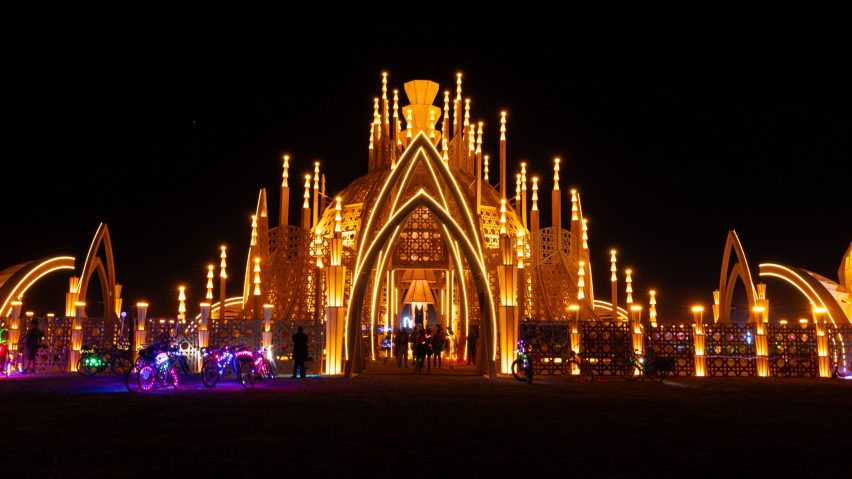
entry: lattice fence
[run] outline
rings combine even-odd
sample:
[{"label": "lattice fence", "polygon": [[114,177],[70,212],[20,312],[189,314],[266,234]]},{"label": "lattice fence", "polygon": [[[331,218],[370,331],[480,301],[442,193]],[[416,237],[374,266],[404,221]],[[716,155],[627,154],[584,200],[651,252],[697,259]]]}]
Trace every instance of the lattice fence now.
[{"label": "lattice fence", "polygon": [[842,325],[840,326],[831,326],[828,328],[829,342],[829,355],[831,362],[831,367],[832,371],[837,368],[839,373],[845,374],[849,374],[852,364],[852,326],[848,325]]},{"label": "lattice fence", "polygon": [[626,357],[633,352],[631,333],[626,323],[616,322],[593,321],[593,322],[581,322],[581,354],[589,360],[598,375],[617,375],[621,374]]},{"label": "lattice fence", "polygon": [[694,351],[693,332],[692,328],[686,328],[674,325],[659,325],[658,327],[645,329],[648,333],[645,338],[645,350],[653,349],[656,358],[673,358],[675,362],[675,369],[672,374],[679,376],[694,376]]},{"label": "lattice fence", "polygon": [[717,324],[715,325],[705,325],[705,352],[707,372],[707,376],[756,376],[756,355],[753,324]]},{"label": "lattice fence", "polygon": [[815,327],[812,323],[804,324],[776,325],[770,324],[767,331],[769,368],[771,376],[786,377],[818,377],[818,359]]},{"label": "lattice fence", "polygon": [[[72,318],[61,317],[57,317],[52,320],[44,319],[40,321],[42,329],[46,332],[43,344],[47,347],[39,348],[35,362],[36,370],[40,372],[64,372],[68,370],[68,350],[70,346],[71,328]],[[22,332],[22,337],[27,333]]]},{"label": "lattice fence", "polygon": [[522,322],[520,326],[520,337],[526,341],[531,347],[531,357],[534,374],[541,375],[571,375],[571,369],[569,360],[571,351],[570,336],[570,325],[566,322]]},{"label": "lattice fence", "polygon": [[255,320],[231,319],[219,320],[210,320],[209,326],[210,336],[209,343],[210,347],[236,346],[241,344],[253,349],[260,348],[261,342],[262,320]]}]

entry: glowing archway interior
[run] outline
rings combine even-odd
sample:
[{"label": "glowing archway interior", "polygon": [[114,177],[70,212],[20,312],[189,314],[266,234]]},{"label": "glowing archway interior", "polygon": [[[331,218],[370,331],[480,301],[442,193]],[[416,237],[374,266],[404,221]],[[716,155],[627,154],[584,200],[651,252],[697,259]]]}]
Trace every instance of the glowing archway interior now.
[{"label": "glowing archway interior", "polygon": [[829,319],[833,325],[850,324],[850,320],[846,315],[841,307],[826,287],[807,270],[773,263],[763,263],[759,265],[760,276],[775,277],[783,280],[795,287],[810,303],[814,307],[820,307],[825,309]]},{"label": "glowing archway interior", "polygon": [[[496,347],[495,343],[496,316],[493,305],[494,303],[487,279],[487,274],[482,256],[478,256],[474,245],[446,210],[424,191],[420,191],[399,208],[391,217],[360,256],[359,267],[355,272],[347,315],[347,334],[349,338],[357,337],[359,325],[358,316],[364,300],[369,274],[385,244],[399,234],[401,225],[415,209],[422,206],[428,209],[446,226],[450,236],[458,242],[462,252],[471,268],[472,274],[478,290],[481,304],[486,303],[490,306],[481,310],[490,317],[481,319],[485,332],[485,345],[487,349],[482,356],[493,358],[488,363],[489,375],[494,375],[493,351]],[[355,341],[347,341],[348,358],[356,358]],[[346,369],[347,376],[351,375],[353,361],[348,361]]]},{"label": "glowing archway interior", "polygon": [[26,291],[43,277],[50,273],[61,270],[74,270],[75,257],[70,256],[60,256],[51,258],[22,263],[0,271],[0,299],[2,303],[0,307],[0,315],[9,316],[11,312],[11,302],[22,298]]}]

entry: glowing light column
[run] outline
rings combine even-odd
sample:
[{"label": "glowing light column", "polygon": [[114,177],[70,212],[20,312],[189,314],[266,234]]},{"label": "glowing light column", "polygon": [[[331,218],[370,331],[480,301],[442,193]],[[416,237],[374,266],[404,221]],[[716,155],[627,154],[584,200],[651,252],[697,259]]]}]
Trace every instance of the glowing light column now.
[{"label": "glowing light column", "polygon": [[825,316],[827,309],[822,307],[813,307],[813,320],[816,327],[819,376],[825,378],[831,377],[831,373],[829,358],[829,348],[827,332],[827,325],[825,320]]},{"label": "glowing light column", "polygon": [[644,334],[641,319],[642,307],[639,305],[632,305],[629,307],[630,315],[630,326],[632,333],[632,341],[633,349],[638,352],[639,355],[644,355]]},{"label": "glowing light column", "polygon": [[[197,333],[198,337],[198,346],[199,350],[209,346],[209,329],[208,325],[209,321],[211,305],[209,302],[202,302],[200,305],[200,316]],[[199,353],[197,361],[197,367],[200,372],[201,369],[203,356]],[[212,292],[210,296],[212,297]]]},{"label": "glowing light column", "polygon": [[657,328],[657,319],[656,303],[657,305],[656,296],[656,290],[650,290],[649,293],[650,298],[649,301],[649,320],[652,328]]},{"label": "glowing light column", "polygon": [[144,302],[139,302],[136,304],[137,310],[137,314],[135,324],[133,351],[134,361],[135,362],[138,356],[138,352],[146,342],[146,323],[148,303]]},{"label": "glowing light column", "polygon": [[22,306],[22,301],[11,301],[11,307],[12,305],[8,335],[8,340],[7,342],[9,350],[9,358],[15,358],[20,337],[20,314]]},{"label": "glowing light column", "polygon": [[225,319],[226,290],[226,284],[227,276],[226,267],[227,265],[226,260],[227,256],[226,251],[226,246],[222,245],[220,248],[221,251],[220,256],[220,291],[219,314],[218,319],[223,320]]},{"label": "glowing light column", "polygon": [[302,219],[301,223],[302,229],[306,230],[310,230],[310,196],[311,174],[305,175],[305,180],[302,211]]},{"label": "glowing light column", "polygon": [[768,347],[768,318],[766,315],[766,307],[758,305],[754,307],[753,311],[755,319],[755,345],[757,372],[759,377],[769,377]]},{"label": "glowing light column", "polygon": [[77,301],[75,304],[75,315],[72,322],[71,333],[71,342],[69,354],[69,372],[77,372],[77,363],[81,356],[81,352],[83,336],[82,325],[82,317],[84,316],[86,303]]},{"label": "glowing light column", "polygon": [[335,225],[333,238],[329,242],[330,263],[326,271],[326,301],[327,305],[326,312],[326,349],[325,373],[329,375],[338,375],[343,373],[344,345],[344,340],[346,316],[346,309],[344,305],[345,274],[346,268],[342,263],[343,246],[341,222],[342,218],[341,213],[341,197],[337,197],[335,207]]},{"label": "glowing light column", "polygon": [[558,157],[554,159],[554,175],[553,179],[554,183],[552,194],[552,218],[553,242],[557,252],[561,252],[561,203],[559,183],[560,159]]},{"label": "glowing light column", "polygon": [[500,306],[498,311],[501,355],[500,360],[502,374],[511,374],[511,366],[514,358],[511,352],[515,350],[518,337],[518,305],[517,296],[518,268],[514,261],[515,255],[514,238],[508,235],[505,227],[506,221],[506,198],[501,200],[500,220],[501,224],[500,235],[500,243],[502,258],[502,264],[497,267],[498,281],[500,292]]},{"label": "glowing light column", "polygon": [[283,164],[282,183],[280,191],[280,201],[279,222],[279,226],[287,226],[289,222],[289,162],[290,156],[285,154],[283,157]]},{"label": "glowing light column", "polygon": [[265,348],[273,346],[272,338],[271,323],[273,309],[273,305],[269,304],[263,304],[263,329],[261,337],[261,346]]},{"label": "glowing light column", "polygon": [[618,319],[617,292],[617,269],[616,265],[617,261],[616,256],[616,250],[613,249],[610,251],[611,255],[611,288],[612,310],[612,320],[615,321]]},{"label": "glowing light column", "polygon": [[[580,306],[577,304],[570,304],[568,308],[571,313],[571,317],[572,319],[570,324],[571,328],[570,336],[571,348],[574,353],[580,353],[581,342],[581,338],[579,320],[579,316]],[[571,375],[580,375],[580,369],[576,364],[572,363]],[[583,291],[580,288],[580,293]]]},{"label": "glowing light column", "polygon": [[699,305],[692,307],[694,333],[693,337],[694,345],[694,358],[695,376],[702,377],[706,376],[705,335],[703,320],[704,307]]},{"label": "glowing light column", "polygon": [[508,193],[506,183],[506,121],[507,111],[501,111],[500,130],[499,155],[500,191],[501,196],[506,197]]}]

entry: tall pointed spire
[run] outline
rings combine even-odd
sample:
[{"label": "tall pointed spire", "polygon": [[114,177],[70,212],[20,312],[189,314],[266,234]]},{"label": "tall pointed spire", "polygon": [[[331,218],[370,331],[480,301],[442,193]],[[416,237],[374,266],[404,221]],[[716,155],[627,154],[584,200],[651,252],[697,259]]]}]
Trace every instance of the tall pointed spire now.
[{"label": "tall pointed spire", "polygon": [[209,302],[212,302],[213,298],[213,291],[214,265],[210,263],[207,267],[207,273],[206,278],[207,278],[205,299]]},{"label": "tall pointed spire", "polygon": [[657,319],[656,303],[657,305],[656,296],[656,290],[650,290],[649,293],[650,297],[649,304],[649,319],[652,327],[657,327]]},{"label": "tall pointed spire", "polygon": [[314,172],[314,181],[313,188],[314,190],[312,208],[313,206],[312,215],[312,221],[311,226],[312,228],[316,226],[318,221],[319,205],[319,196],[320,174],[320,170],[319,168],[320,164],[319,160],[314,162],[315,167]]},{"label": "tall pointed spire", "polygon": [[341,233],[342,231],[341,225],[342,217],[342,207],[341,203],[342,199],[339,195],[335,199],[335,214],[334,221],[335,219],[334,233]]},{"label": "tall pointed spire", "polygon": [[282,185],[280,191],[279,218],[279,226],[287,226],[289,222],[289,162],[290,156],[284,153],[283,158],[283,162]]},{"label": "tall pointed spire", "polygon": [[387,72],[382,72],[382,102],[383,116],[385,128],[385,131],[389,131],[390,122],[389,119],[389,113],[387,91],[387,76],[388,76]]},{"label": "tall pointed spire", "polygon": [[577,288],[578,286],[577,297],[578,301],[582,301],[585,297],[585,269],[586,265],[585,261],[580,260],[578,266],[578,279]]},{"label": "tall pointed spire", "polygon": [[506,205],[507,201],[504,197],[502,200],[501,198],[500,217],[500,234],[507,234],[506,223],[506,214],[507,210]]},{"label": "tall pointed spire", "polygon": [[577,197],[577,189],[570,189],[571,196],[572,210],[572,222],[579,220],[578,212]]},{"label": "tall pointed spire", "polygon": [[450,91],[445,89],[444,94],[444,105],[443,109],[442,130],[442,138],[446,139],[449,138],[449,126],[450,104],[450,97],[449,99]]},{"label": "tall pointed spire", "polygon": [[506,133],[507,111],[501,111],[500,128],[499,159],[499,165],[500,193],[503,197],[507,195],[507,188],[506,179],[507,175],[506,164]]},{"label": "tall pointed spire", "polygon": [[257,244],[258,230],[258,226],[257,215],[251,215],[251,231],[250,246],[256,246]]},{"label": "tall pointed spire", "polygon": [[528,227],[527,216],[527,179],[526,162],[521,162],[521,201],[522,223],[525,229],[529,228]]},{"label": "tall pointed spire", "polygon": [[304,193],[303,197],[304,199],[302,209],[302,228],[306,230],[310,230],[310,197],[311,177],[310,173],[305,175]]},{"label": "tall pointed spire", "polygon": [[632,295],[633,291],[632,282],[633,282],[632,277],[632,269],[625,269],[626,280],[625,278],[626,288],[626,297],[627,309],[630,309],[633,303],[633,299]]},{"label": "tall pointed spire", "polygon": [[532,176],[532,204],[531,211],[539,211],[538,204],[538,177]]},{"label": "tall pointed spire", "polygon": [[[395,133],[395,141],[397,146],[400,146],[402,144],[400,136],[401,126],[398,109],[399,109],[398,100],[399,98],[397,89],[393,89],[393,114]],[[392,156],[392,162],[396,163],[395,162],[395,156]]]},{"label": "tall pointed spire", "polygon": [[461,122],[462,94],[462,73],[457,73],[456,90],[456,97],[454,103],[454,113],[453,111],[454,118],[453,127],[454,131],[454,135],[459,134],[459,130],[461,126],[460,122]]},{"label": "tall pointed spire", "polygon": [[483,175],[483,179],[487,184],[489,181],[489,155],[484,155],[484,166]]}]

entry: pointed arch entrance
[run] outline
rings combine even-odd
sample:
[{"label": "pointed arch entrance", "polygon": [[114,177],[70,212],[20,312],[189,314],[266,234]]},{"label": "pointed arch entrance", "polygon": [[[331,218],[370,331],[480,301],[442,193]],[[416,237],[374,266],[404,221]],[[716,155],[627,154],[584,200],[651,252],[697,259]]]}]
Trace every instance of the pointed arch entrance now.
[{"label": "pointed arch entrance", "polygon": [[[722,262],[718,292],[721,297],[719,306],[718,323],[730,323],[733,294],[738,279],[742,281],[745,288],[748,305],[749,322],[754,322],[754,309],[757,304],[757,293],[742,245],[735,230],[729,230],[727,237]],[[737,262],[731,266],[731,255],[732,251],[736,256]]]},{"label": "pointed arch entrance", "polygon": [[445,209],[433,198],[422,189],[398,209],[397,209],[366,248],[360,258],[359,266],[354,275],[347,315],[346,329],[347,333],[347,356],[349,360],[346,365],[345,375],[349,378],[353,372],[353,365],[360,361],[361,348],[350,338],[360,338],[359,315],[363,305],[369,280],[370,271],[375,267],[380,253],[388,243],[396,240],[401,231],[401,226],[418,207],[424,207],[432,213],[445,228],[451,238],[458,242],[462,254],[471,268],[472,275],[481,305],[488,306],[480,308],[481,322],[483,333],[480,337],[483,359],[480,363],[480,373],[486,373],[493,379],[496,375],[492,347],[495,337],[496,316],[493,306],[493,300],[484,263],[475,246],[468,236]]},{"label": "pointed arch entrance", "polygon": [[[116,283],[116,277],[112,244],[107,224],[101,222],[94,236],[86,257],[79,280],[75,285],[73,279],[67,306],[69,316],[73,314],[73,305],[78,302],[85,303],[88,289],[93,274],[97,273],[102,290],[104,306],[103,317],[108,323],[115,319],[121,307],[121,285]],[[104,255],[103,260],[98,254],[103,245]]]}]

